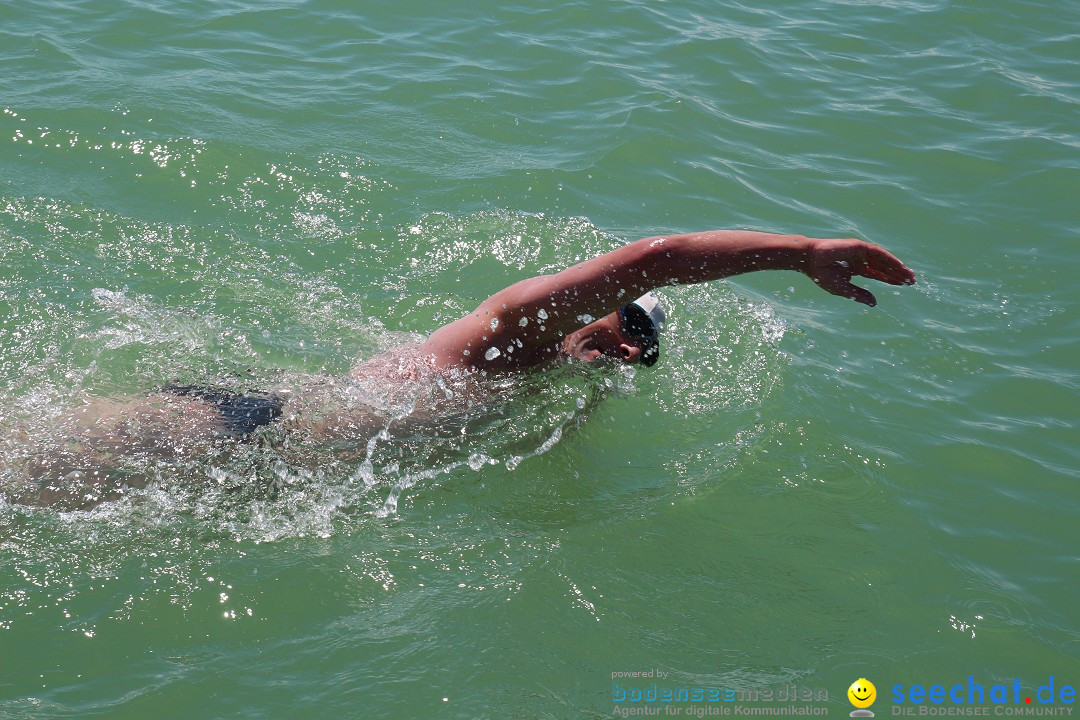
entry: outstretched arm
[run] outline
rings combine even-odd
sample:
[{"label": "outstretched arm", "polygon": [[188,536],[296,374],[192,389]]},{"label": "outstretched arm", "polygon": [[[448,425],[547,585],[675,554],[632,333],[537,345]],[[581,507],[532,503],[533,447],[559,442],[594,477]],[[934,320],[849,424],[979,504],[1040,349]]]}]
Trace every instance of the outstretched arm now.
[{"label": "outstretched arm", "polygon": [[877,303],[872,293],[850,282],[856,275],[895,285],[913,285],[916,276],[901,261],[881,247],[853,239],[812,239],[800,236],[724,230],[645,238],[556,273],[520,281],[486,299],[474,312],[434,332],[423,347],[443,365],[503,370],[532,366],[554,355],[563,336],[613,311],[653,288],[667,285],[700,283],[758,270],[794,270],[802,272],[827,291],[872,306]]}]

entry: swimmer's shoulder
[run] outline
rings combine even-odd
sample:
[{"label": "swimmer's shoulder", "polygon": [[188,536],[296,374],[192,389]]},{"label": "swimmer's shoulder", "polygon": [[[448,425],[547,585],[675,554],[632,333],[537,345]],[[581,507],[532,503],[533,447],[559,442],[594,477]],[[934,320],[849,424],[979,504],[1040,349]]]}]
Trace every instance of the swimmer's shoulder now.
[{"label": "swimmer's shoulder", "polygon": [[383,380],[389,382],[410,382],[430,380],[442,375],[461,372],[460,368],[448,366],[433,354],[426,352],[421,344],[413,343],[392,347],[370,358],[362,360],[353,365],[348,374],[349,379],[357,381]]}]

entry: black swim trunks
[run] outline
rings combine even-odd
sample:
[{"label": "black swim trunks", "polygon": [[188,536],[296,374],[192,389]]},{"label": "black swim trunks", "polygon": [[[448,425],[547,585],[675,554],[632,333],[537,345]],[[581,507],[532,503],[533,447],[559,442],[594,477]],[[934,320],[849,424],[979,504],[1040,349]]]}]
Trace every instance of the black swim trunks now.
[{"label": "black swim trunks", "polygon": [[209,386],[187,385],[163,387],[162,391],[178,396],[193,397],[213,405],[220,412],[225,429],[238,435],[249,435],[261,426],[269,424],[281,416],[284,401],[281,397],[267,393],[245,394]]}]

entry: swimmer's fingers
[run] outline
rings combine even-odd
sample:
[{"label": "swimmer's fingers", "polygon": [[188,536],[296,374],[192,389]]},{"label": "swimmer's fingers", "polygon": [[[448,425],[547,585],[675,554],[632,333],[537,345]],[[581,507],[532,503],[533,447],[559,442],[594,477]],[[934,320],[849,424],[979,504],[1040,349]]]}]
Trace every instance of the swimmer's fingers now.
[{"label": "swimmer's fingers", "polygon": [[824,290],[837,296],[849,298],[873,308],[877,303],[875,296],[869,291],[850,282],[851,273],[822,273],[812,278],[816,284]]},{"label": "swimmer's fingers", "polygon": [[852,277],[859,276],[894,285],[909,285],[915,283],[915,274],[897,258],[883,248],[855,239],[814,240],[809,261],[805,271],[808,276],[823,289],[835,295],[849,298],[869,306],[876,306],[876,299],[871,292],[851,283]]},{"label": "swimmer's fingers", "polygon": [[916,281],[916,277],[913,271],[908,268],[895,256],[880,246],[865,243],[865,249],[866,253],[863,266],[857,273],[862,276],[892,285],[913,285]]}]

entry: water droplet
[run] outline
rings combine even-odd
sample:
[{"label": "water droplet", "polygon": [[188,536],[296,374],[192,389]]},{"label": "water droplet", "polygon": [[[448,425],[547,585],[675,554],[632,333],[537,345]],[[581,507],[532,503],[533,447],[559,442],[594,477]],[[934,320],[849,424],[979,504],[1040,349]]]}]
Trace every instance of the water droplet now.
[{"label": "water droplet", "polygon": [[498,318],[493,318],[491,321],[490,326],[493,331],[497,329],[499,322]]},{"label": "water droplet", "polygon": [[548,319],[548,315],[546,311],[542,308],[538,310],[537,315],[538,319],[543,320],[544,320]]},{"label": "water droplet", "polygon": [[529,317],[522,317],[519,321],[519,326],[524,327],[526,327],[529,321]]},{"label": "water droplet", "polygon": [[501,353],[499,349],[495,347],[490,347],[485,353],[484,358],[489,361],[493,360],[501,355]]}]

